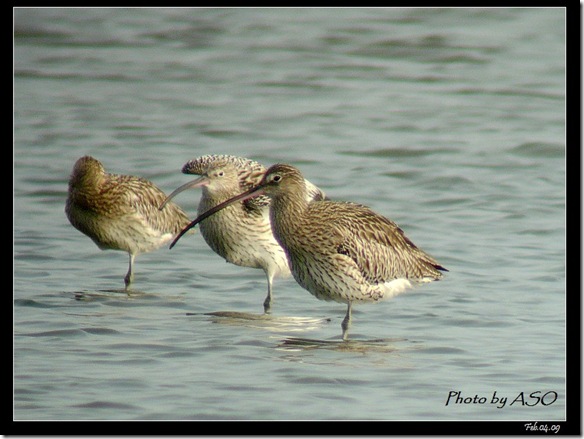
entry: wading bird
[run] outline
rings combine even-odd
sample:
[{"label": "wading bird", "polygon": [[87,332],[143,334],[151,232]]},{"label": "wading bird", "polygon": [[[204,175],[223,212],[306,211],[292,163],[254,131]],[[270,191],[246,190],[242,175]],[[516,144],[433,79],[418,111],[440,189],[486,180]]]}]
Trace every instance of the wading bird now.
[{"label": "wading bird", "polygon": [[126,290],[132,284],[134,277],[134,259],[138,254],[152,251],[171,241],[189,222],[188,216],[180,207],[172,202],[159,211],[159,207],[167,195],[151,182],[141,177],[106,173],[101,162],[90,156],[84,156],[77,160],[69,180],[65,212],[71,224],[81,232],[91,238],[101,250],[117,250],[126,251],[129,255],[129,269],[124,279]]},{"label": "wading bird", "polygon": [[[269,313],[273,300],[273,282],[275,277],[288,277],[291,271],[284,251],[273,236],[269,212],[270,199],[265,196],[257,196],[229,206],[200,225],[201,234],[211,249],[228,262],[239,266],[263,269],[267,277],[268,291],[264,303],[264,312]],[[257,185],[267,169],[258,162],[245,158],[228,155],[205,155],[189,161],[182,168],[182,173],[199,175],[200,177],[181,186],[170,194],[161,207],[178,194],[189,188],[202,187],[202,194],[198,207],[198,215],[203,213],[221,203]],[[304,195],[307,203],[325,198],[325,193],[308,181],[304,181],[306,189]]]},{"label": "wading bird", "polygon": [[394,222],[374,212],[366,206],[348,202],[323,201],[307,202],[308,189],[304,178],[298,169],[289,165],[278,164],[269,168],[258,185],[208,210],[193,221],[175,240],[181,239],[182,234],[199,223],[203,224],[219,211],[239,201],[262,194],[271,197],[270,216],[274,237],[286,252],[294,279],[318,299],[334,301],[347,304],[347,311],[341,325],[343,340],[347,340],[353,302],[375,302],[381,299],[394,297],[416,284],[439,280],[446,269],[430,256],[415,245]]}]

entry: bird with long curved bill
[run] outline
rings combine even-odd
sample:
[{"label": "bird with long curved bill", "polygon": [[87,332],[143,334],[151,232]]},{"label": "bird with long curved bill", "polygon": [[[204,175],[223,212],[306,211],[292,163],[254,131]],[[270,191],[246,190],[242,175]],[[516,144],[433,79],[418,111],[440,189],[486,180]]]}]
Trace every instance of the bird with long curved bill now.
[{"label": "bird with long curved bill", "polygon": [[343,340],[347,340],[353,303],[374,302],[395,296],[416,285],[441,279],[446,269],[433,258],[414,244],[397,224],[363,205],[354,203],[324,200],[320,201],[308,201],[306,180],[297,168],[284,164],[276,164],[268,169],[258,185],[207,210],[190,223],[174,240],[171,247],[190,229],[236,202],[260,195],[271,197],[270,218],[274,236],[286,253],[293,276],[298,283],[318,299],[336,301],[347,305],[347,311],[341,325]]},{"label": "bird with long curved bill", "polygon": [[[200,225],[201,235],[212,250],[228,262],[239,266],[262,269],[266,275],[268,286],[267,295],[263,304],[265,313],[270,313],[273,302],[273,285],[275,277],[286,278],[291,274],[286,254],[273,236],[269,213],[270,198],[266,196],[259,195],[231,205]],[[182,173],[198,175],[199,177],[181,186],[172,192],[161,205],[161,209],[178,194],[188,189],[200,187],[203,191],[198,207],[198,215],[203,213],[221,203],[257,185],[267,169],[261,164],[253,160],[241,157],[228,155],[205,155],[188,161],[182,168]],[[324,199],[325,193],[308,181],[306,181],[307,190],[306,195],[308,201]],[[171,247],[177,242],[176,238]]]}]

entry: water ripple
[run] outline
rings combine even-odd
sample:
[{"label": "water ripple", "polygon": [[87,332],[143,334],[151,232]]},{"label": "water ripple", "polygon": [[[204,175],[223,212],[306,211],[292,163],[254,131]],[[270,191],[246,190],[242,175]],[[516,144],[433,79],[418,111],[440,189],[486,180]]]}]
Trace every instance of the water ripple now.
[{"label": "water ripple", "polygon": [[429,149],[413,148],[383,148],[381,149],[363,151],[354,151],[348,150],[340,151],[341,154],[352,156],[366,156],[383,158],[381,157],[400,158],[419,157],[440,154],[449,154],[456,153],[458,150],[454,148],[433,148]]}]

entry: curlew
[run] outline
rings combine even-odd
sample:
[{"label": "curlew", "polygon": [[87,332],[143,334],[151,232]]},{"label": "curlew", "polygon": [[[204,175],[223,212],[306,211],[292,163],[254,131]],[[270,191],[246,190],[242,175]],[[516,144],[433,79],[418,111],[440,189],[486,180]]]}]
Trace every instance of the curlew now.
[{"label": "curlew", "polygon": [[[269,313],[273,302],[273,282],[276,277],[290,277],[290,270],[285,252],[274,238],[270,222],[269,211],[270,198],[263,196],[258,196],[226,208],[200,226],[201,235],[212,250],[228,262],[239,266],[262,269],[267,277],[268,291],[263,305],[265,313]],[[171,193],[161,207],[180,192],[190,188],[202,187],[202,194],[198,207],[198,214],[202,214],[217,205],[258,185],[267,168],[257,162],[246,158],[228,155],[205,155],[189,161],[182,168],[182,173],[200,175],[200,177],[181,186]],[[309,181],[305,181],[306,190],[304,194],[307,202],[324,199],[326,195]]]},{"label": "curlew", "polygon": [[394,222],[380,215],[363,205],[347,202],[324,201],[308,202],[306,198],[307,188],[304,177],[297,168],[283,164],[278,164],[269,168],[258,185],[212,208],[193,221],[183,232],[188,230],[225,207],[237,201],[262,194],[271,198],[270,215],[274,236],[285,251],[295,280],[318,299],[336,301],[347,305],[347,311],[341,325],[343,340],[347,340],[351,319],[352,306],[354,302],[374,302],[395,296],[418,284],[441,279],[443,271],[448,271],[433,258],[416,246]]},{"label": "curlew", "polygon": [[141,177],[106,173],[101,162],[91,156],[84,156],[77,160],[69,180],[68,193],[65,210],[68,219],[75,228],[92,239],[101,250],[117,250],[126,251],[129,255],[129,268],[124,280],[126,290],[132,284],[134,277],[134,260],[138,254],[152,251],[171,241],[189,222],[188,216],[180,207],[172,202],[160,211],[159,207],[167,195],[151,182]]}]

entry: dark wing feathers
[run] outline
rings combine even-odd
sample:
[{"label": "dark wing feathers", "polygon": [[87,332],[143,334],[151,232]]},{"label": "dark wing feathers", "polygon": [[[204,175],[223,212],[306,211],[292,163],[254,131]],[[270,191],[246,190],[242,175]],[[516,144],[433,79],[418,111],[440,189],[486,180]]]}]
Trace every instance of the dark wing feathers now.
[{"label": "dark wing feathers", "polygon": [[416,246],[396,223],[376,213],[364,206],[351,203],[324,203],[336,206],[339,211],[334,216],[333,226],[337,253],[349,256],[355,263],[365,278],[371,282],[385,282],[398,278],[420,279],[428,277],[437,279],[442,276],[439,270],[445,270],[430,256]]}]

